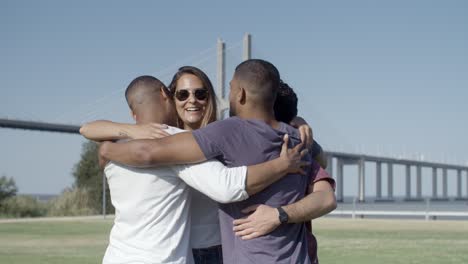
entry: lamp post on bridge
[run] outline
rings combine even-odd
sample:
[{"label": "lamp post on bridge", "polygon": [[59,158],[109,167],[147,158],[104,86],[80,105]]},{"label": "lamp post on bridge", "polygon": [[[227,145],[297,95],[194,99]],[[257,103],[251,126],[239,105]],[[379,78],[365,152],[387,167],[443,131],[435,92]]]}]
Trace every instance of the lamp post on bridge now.
[{"label": "lamp post on bridge", "polygon": [[[216,90],[218,102],[218,119],[223,119],[224,117],[225,111],[229,109],[229,101],[227,97],[227,93],[225,85],[226,79],[226,45],[224,41],[220,38],[218,38],[217,43],[217,81]],[[245,33],[243,40],[243,46],[242,59],[243,61],[247,60],[251,58],[251,42],[252,38],[249,33]]]}]

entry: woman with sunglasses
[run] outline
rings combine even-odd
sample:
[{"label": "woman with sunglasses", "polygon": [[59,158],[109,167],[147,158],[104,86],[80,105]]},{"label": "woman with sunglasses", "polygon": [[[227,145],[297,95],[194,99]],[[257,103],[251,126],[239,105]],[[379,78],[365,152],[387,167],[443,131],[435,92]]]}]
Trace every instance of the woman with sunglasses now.
[{"label": "woman with sunglasses", "polygon": [[[180,68],[173,78],[169,86],[169,89],[173,96],[178,117],[178,124],[179,128],[187,130],[194,130],[203,127],[216,120],[217,111],[216,98],[212,84],[206,74],[198,68],[190,66],[185,66]],[[218,207],[217,203],[194,189],[192,196],[192,217],[191,221],[192,225],[191,242],[195,264],[213,263],[212,264],[222,263],[222,255],[220,231],[218,216]]]},{"label": "woman with sunglasses", "polygon": [[194,130],[203,127],[212,122],[216,121],[217,108],[214,90],[211,82],[205,73],[195,67],[189,66],[185,66],[180,68],[173,78],[168,88],[173,95],[178,116],[178,122],[179,128],[187,130]]}]

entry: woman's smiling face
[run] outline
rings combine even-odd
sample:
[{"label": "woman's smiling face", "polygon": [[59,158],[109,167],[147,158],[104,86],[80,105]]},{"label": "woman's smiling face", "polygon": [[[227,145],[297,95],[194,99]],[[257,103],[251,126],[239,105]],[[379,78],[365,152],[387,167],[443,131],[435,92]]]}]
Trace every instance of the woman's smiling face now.
[{"label": "woman's smiling face", "polygon": [[192,130],[200,128],[203,118],[205,115],[206,107],[208,103],[210,94],[209,94],[207,89],[203,85],[203,83],[196,75],[185,73],[177,80],[174,99],[178,116],[184,124],[184,129],[190,129]]}]

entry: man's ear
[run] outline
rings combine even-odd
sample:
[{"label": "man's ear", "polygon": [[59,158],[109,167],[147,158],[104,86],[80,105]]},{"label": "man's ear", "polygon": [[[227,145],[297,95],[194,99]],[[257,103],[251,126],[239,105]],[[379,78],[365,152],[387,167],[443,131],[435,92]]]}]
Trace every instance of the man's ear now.
[{"label": "man's ear", "polygon": [[[169,112],[167,113],[172,113],[171,110],[173,110],[175,106],[174,107],[174,102],[171,97],[172,96],[168,95],[164,88],[162,88],[160,89],[162,101],[160,101],[166,105],[166,110]],[[167,110],[168,108],[169,110]]]},{"label": "man's ear", "polygon": [[163,99],[166,100],[170,99],[166,92],[165,90],[164,92],[164,88],[160,88],[160,92]]},{"label": "man's ear", "polygon": [[131,111],[130,109],[130,114],[135,122],[137,122],[137,116],[132,109]]},{"label": "man's ear", "polygon": [[237,99],[240,104],[245,104],[246,100],[246,90],[242,87],[240,87],[239,92],[237,95]]}]

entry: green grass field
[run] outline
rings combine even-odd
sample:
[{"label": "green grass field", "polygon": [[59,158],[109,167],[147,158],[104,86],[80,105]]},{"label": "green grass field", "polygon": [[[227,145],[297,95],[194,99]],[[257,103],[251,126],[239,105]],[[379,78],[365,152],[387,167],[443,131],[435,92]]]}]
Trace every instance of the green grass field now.
[{"label": "green grass field", "polygon": [[441,221],[391,220],[369,220],[335,219],[325,218],[314,222],[314,231],[319,242],[319,258],[321,263],[358,263],[362,264],[381,263],[410,263],[414,264],[421,263],[427,264],[432,263],[468,263],[468,221]]},{"label": "green grass field", "polygon": [[[332,263],[358,263],[362,264],[371,263],[468,263],[468,221],[432,221],[428,222],[408,220],[360,220],[325,218],[314,222],[314,231],[319,242],[319,256],[321,264]],[[105,250],[109,231],[112,224],[111,220],[67,220],[65,221],[49,221],[10,223],[0,223],[0,263],[23,263],[27,264],[38,263],[56,264],[71,263],[100,263]]]}]

